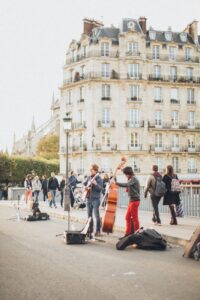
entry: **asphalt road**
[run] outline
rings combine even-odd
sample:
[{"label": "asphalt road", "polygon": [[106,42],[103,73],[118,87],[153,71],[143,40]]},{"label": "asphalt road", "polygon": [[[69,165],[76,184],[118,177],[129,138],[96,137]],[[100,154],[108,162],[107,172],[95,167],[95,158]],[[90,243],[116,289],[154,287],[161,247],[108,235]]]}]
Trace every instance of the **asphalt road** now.
[{"label": "asphalt road", "polygon": [[123,251],[115,251],[115,245],[96,241],[83,245],[66,245],[56,234],[63,232],[67,226],[66,222],[54,219],[47,221],[29,222],[23,221],[7,220],[13,213],[13,209],[1,207],[0,212],[0,300],[44,300],[48,299],[85,300],[135,299],[174,300],[200,299],[200,263],[182,257],[183,250],[179,247],[173,247],[164,252],[144,251],[130,247]]}]

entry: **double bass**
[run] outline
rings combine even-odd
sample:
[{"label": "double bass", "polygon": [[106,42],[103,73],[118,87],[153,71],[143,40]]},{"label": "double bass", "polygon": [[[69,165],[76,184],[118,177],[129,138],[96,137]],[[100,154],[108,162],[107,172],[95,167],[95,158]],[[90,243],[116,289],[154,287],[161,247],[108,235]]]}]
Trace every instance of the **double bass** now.
[{"label": "double bass", "polygon": [[[118,193],[119,187],[113,182],[111,182],[109,186],[108,193],[107,201],[104,218],[102,224],[102,231],[108,233],[112,233],[115,220],[116,211],[117,205]],[[120,164],[117,167],[113,175],[113,179],[116,175],[118,170],[122,169],[122,168],[125,164],[127,161],[128,160],[124,157],[122,157],[121,160]]]}]

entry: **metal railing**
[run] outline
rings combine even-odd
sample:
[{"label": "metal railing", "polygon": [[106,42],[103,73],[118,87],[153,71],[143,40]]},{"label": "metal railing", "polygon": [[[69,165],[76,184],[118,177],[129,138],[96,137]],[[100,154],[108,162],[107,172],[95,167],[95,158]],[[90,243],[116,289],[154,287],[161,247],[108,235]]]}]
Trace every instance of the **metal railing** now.
[{"label": "metal railing", "polygon": [[[185,216],[189,216],[200,217],[200,185],[194,185],[190,184],[188,185],[182,185],[182,191],[180,195],[180,196],[183,206]],[[145,200],[144,195],[144,187],[141,187],[141,198],[140,205],[139,209],[145,211],[153,211],[150,197],[148,196]],[[127,207],[128,205],[128,195],[125,189],[123,188],[119,188],[118,201],[118,206],[121,207]],[[162,213],[167,213],[169,212],[169,208],[167,205],[163,206],[163,199],[161,199],[159,206],[159,211]]]}]

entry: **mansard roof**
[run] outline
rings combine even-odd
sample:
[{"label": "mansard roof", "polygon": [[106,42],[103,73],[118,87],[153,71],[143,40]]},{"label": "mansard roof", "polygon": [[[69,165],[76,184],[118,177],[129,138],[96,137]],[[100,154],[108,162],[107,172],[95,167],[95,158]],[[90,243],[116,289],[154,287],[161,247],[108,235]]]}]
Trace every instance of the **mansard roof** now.
[{"label": "mansard roof", "polygon": [[131,23],[135,24],[134,25],[134,31],[138,32],[139,33],[143,34],[143,32],[138,21],[138,20],[130,18],[124,18],[126,19],[122,19],[122,32],[126,32],[130,30],[129,25]]},{"label": "mansard roof", "polygon": [[[170,31],[159,31],[152,29],[150,29],[147,33],[147,38],[146,36],[147,41],[153,41],[166,42],[164,43],[170,42],[174,42],[180,44],[184,44],[189,43],[194,44],[194,42],[191,36],[187,32],[187,38],[186,42],[183,42],[180,37],[181,32],[170,32],[172,33],[172,37],[171,41],[168,41],[165,36],[165,32],[166,33]],[[152,40],[149,35],[149,32],[151,31],[155,32],[155,39]]]},{"label": "mansard roof", "polygon": [[106,37],[110,39],[111,39],[113,44],[118,44],[118,39],[119,29],[114,27],[103,27],[99,28],[95,28],[92,30],[91,41],[92,42],[98,42],[98,39],[101,38]]}]

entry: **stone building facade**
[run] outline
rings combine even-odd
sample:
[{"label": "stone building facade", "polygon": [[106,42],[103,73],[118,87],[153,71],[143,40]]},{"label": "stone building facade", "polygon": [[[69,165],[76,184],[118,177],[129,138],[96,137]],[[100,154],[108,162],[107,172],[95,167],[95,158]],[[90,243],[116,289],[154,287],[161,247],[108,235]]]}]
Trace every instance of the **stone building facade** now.
[{"label": "stone building facade", "polygon": [[14,138],[12,150],[12,155],[21,155],[29,157],[35,156],[38,142],[46,135],[51,134],[55,134],[59,135],[60,133],[60,101],[59,99],[55,100],[53,95],[53,97],[51,107],[51,116],[49,120],[43,124],[38,127],[35,126],[34,118],[32,122],[31,128],[28,132],[28,133],[18,140],[17,141],[14,135]]},{"label": "stone building facade", "polygon": [[60,159],[60,166],[61,172],[65,172],[66,154],[66,136],[63,128],[62,119],[66,113],[70,113],[72,120],[72,128],[69,133],[69,168],[79,173],[87,173],[91,163],[95,162],[106,172],[112,172],[120,161],[120,156],[125,155],[128,159],[128,164],[132,166],[138,176],[148,174],[151,169],[152,164],[157,164],[162,173],[167,164],[172,164],[176,172],[182,176],[196,176],[200,168],[200,38],[197,31],[197,21],[193,21],[181,32],[173,32],[170,27],[165,31],[156,30],[150,27],[147,31],[147,21],[145,17],[137,19],[123,19],[119,28],[111,27],[104,27],[102,23],[88,18],[83,20],[83,32],[79,41],[72,40],[67,51],[65,64],[63,70],[64,77],[61,92]]}]

